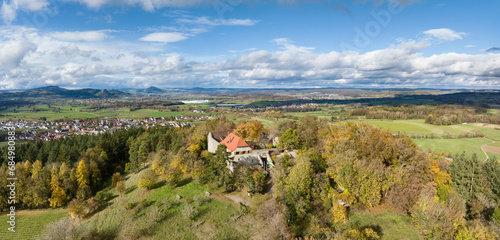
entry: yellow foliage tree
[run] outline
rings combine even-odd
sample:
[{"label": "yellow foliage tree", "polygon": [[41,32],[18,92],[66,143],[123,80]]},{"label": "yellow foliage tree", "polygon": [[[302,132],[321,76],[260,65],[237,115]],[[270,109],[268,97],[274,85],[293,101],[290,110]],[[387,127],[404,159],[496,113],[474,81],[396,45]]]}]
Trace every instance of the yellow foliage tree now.
[{"label": "yellow foliage tree", "polygon": [[348,218],[347,211],[345,207],[337,203],[330,209],[330,211],[332,215],[332,221],[335,223],[343,223],[347,222]]},{"label": "yellow foliage tree", "polygon": [[89,172],[83,160],[81,160],[78,165],[76,174],[77,180],[79,186],[88,185],[89,183]]},{"label": "yellow foliage tree", "polygon": [[446,172],[441,171],[441,170],[439,167],[439,162],[437,161],[432,161],[430,167],[433,179],[434,182],[439,186],[446,185],[450,183],[450,174]]},{"label": "yellow foliage tree", "polygon": [[244,122],[239,124],[233,132],[233,133],[241,138],[246,141],[252,141],[257,142],[260,138],[260,134],[263,133],[263,124],[257,121],[252,121],[250,122]]},{"label": "yellow foliage tree", "polygon": [[58,175],[58,171],[56,167],[53,167],[51,174],[52,175],[50,185],[51,185],[52,195],[51,193],[51,198],[49,198],[49,203],[51,207],[55,208],[60,207],[64,205],[66,200],[66,194],[64,190],[61,186],[61,184]]}]

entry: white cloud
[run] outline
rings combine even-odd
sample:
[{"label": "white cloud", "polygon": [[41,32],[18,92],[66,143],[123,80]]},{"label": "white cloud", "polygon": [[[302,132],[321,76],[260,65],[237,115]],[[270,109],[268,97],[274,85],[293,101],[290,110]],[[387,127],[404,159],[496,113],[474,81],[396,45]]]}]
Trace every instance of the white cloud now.
[{"label": "white cloud", "polygon": [[442,29],[433,29],[425,31],[424,34],[428,35],[435,38],[448,41],[453,41],[458,40],[463,38],[466,34],[465,32],[456,32],[450,29],[444,28],[440,28]]},{"label": "white cloud", "polygon": [[10,24],[15,19],[17,15],[17,11],[20,10],[39,11],[45,8],[48,4],[47,0],[4,0],[2,4],[1,10],[1,14],[2,18],[5,23]]},{"label": "white cloud", "polygon": [[152,11],[158,9],[166,7],[184,7],[197,5],[206,4],[204,0],[64,0],[71,2],[77,2],[86,5],[91,8],[99,8],[105,5],[122,5],[135,6],[137,5],[148,11]]},{"label": "white cloud", "polygon": [[27,54],[35,49],[35,44],[31,43],[26,39],[21,39],[18,41],[9,41],[1,44],[4,45],[0,49],[0,65],[5,66],[13,67],[17,67]]},{"label": "white cloud", "polygon": [[51,33],[52,37],[65,41],[101,41],[106,39],[109,38],[105,30],[101,30],[103,31],[83,31],[63,32],[59,32]]},{"label": "white cloud", "polygon": [[314,50],[316,49],[314,47],[310,47],[298,46],[294,45],[293,42],[286,38],[279,38],[272,40],[276,45],[281,46],[279,47],[285,51],[292,52],[306,53]]},{"label": "white cloud", "polygon": [[191,24],[203,25],[212,26],[252,26],[259,22],[257,20],[247,19],[216,19],[204,16],[202,17],[193,17],[184,15],[182,18],[179,18],[175,20],[180,23]]},{"label": "white cloud", "polygon": [[258,49],[256,48],[246,48],[248,49],[236,50],[228,50],[228,52],[235,53],[248,52],[252,51],[256,51]]},{"label": "white cloud", "polygon": [[[281,49],[273,52],[248,49],[250,53],[223,60],[188,60],[177,54],[165,54],[163,45],[145,42],[101,41],[72,41],[56,38],[50,33],[44,33],[34,29],[0,26],[0,89],[26,88],[39,87],[50,83],[62,86],[111,88],[148,86],[171,87],[227,87],[229,82],[234,86],[257,87],[300,87],[313,86],[336,87],[433,87],[496,88],[500,87],[500,54],[494,52],[477,54],[462,54],[451,52],[425,57],[421,51],[430,45],[429,41],[406,41],[381,49],[364,53],[346,51],[342,52],[314,53],[308,48],[294,46],[289,39],[277,39],[273,40]],[[167,41],[163,36],[155,40]]]},{"label": "white cloud", "polygon": [[141,41],[156,42],[168,43],[172,42],[176,42],[184,40],[188,38],[187,34],[176,32],[159,32],[157,33],[152,33],[145,36],[140,39]]}]

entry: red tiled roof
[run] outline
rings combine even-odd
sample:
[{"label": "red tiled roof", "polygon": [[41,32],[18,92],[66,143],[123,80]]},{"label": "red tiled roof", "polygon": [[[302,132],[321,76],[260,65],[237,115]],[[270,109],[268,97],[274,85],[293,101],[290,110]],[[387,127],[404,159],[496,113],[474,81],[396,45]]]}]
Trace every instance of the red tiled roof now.
[{"label": "red tiled roof", "polygon": [[235,135],[232,133],[230,133],[224,140],[219,143],[222,144],[226,145],[227,149],[232,152],[237,148],[240,147],[250,147],[248,144],[239,137]]}]

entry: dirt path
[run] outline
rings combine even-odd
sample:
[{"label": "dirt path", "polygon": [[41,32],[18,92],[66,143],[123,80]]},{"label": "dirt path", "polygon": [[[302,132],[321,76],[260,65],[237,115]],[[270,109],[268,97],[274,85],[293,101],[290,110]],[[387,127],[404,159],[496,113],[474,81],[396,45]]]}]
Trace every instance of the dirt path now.
[{"label": "dirt path", "polygon": [[242,203],[246,205],[247,205],[249,204],[240,197],[235,195],[225,194],[219,194],[221,195],[217,194],[220,196],[231,200],[236,203]]},{"label": "dirt path", "polygon": [[[485,144],[481,146],[481,149],[486,156],[485,162],[486,161],[490,158],[489,157],[485,149],[488,149],[488,152],[497,153],[499,153],[500,155],[500,148],[491,146],[489,146],[486,144]],[[493,143],[495,143],[495,141],[491,139],[484,137],[486,139],[492,142]],[[497,151],[490,151],[493,150],[492,149]]]}]

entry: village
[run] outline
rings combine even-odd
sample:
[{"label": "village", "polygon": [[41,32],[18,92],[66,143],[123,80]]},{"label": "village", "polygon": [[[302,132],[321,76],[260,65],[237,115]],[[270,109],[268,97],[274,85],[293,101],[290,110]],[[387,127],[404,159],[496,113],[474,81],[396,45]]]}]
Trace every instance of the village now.
[{"label": "village", "polygon": [[[179,116],[175,117],[164,117],[137,119],[111,118],[99,119],[79,119],[60,121],[32,121],[20,119],[13,121],[0,121],[0,132],[5,131],[10,127],[14,127],[18,132],[17,140],[37,141],[39,140],[44,141],[57,140],[63,138],[68,135],[95,135],[107,133],[112,133],[120,129],[127,129],[143,127],[147,129],[156,126],[177,128],[188,127],[191,125],[190,121],[195,121],[213,119],[211,116],[200,116],[194,117]],[[5,136],[1,136],[0,140],[5,141]]]}]

